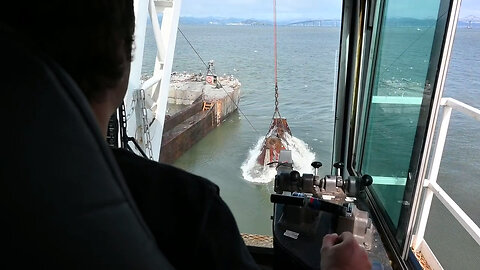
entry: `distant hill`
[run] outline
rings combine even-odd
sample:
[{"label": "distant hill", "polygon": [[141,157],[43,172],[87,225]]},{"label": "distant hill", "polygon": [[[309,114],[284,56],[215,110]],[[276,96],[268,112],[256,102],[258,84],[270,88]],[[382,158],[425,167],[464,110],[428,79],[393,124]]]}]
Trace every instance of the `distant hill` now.
[{"label": "distant hill", "polygon": [[[263,20],[252,18],[248,19],[242,18],[234,18],[212,17],[205,17],[201,18],[197,17],[180,17],[179,23],[185,25],[246,25],[273,25],[273,21],[269,20]],[[301,23],[304,22],[320,21],[320,20],[302,19],[298,19],[296,20],[287,20],[277,21],[278,25],[289,25],[302,26]],[[335,21],[339,22],[341,20],[322,20],[323,21],[328,21],[330,22]]]},{"label": "distant hill", "polygon": [[271,25],[272,23],[266,20],[235,18],[210,17],[196,18],[198,17],[181,17],[179,23],[185,25],[190,25],[194,24],[199,25]]},{"label": "distant hill", "polygon": [[471,16],[469,16],[462,18],[459,19],[457,27],[460,28],[480,28],[480,17],[469,15]]},{"label": "distant hill", "polygon": [[[207,17],[206,17],[181,17],[179,21],[180,25],[251,25],[256,26],[273,25],[273,22],[268,20],[261,20],[252,18],[248,19],[242,18]],[[339,27],[342,22],[338,19],[298,19],[296,20],[289,20],[279,21],[277,25],[284,26],[301,26]],[[436,21],[433,19],[398,18],[397,18],[389,18],[386,22],[386,26],[399,27],[431,27],[435,26]],[[472,16],[460,18],[458,24],[458,28],[480,28],[480,18]]]}]

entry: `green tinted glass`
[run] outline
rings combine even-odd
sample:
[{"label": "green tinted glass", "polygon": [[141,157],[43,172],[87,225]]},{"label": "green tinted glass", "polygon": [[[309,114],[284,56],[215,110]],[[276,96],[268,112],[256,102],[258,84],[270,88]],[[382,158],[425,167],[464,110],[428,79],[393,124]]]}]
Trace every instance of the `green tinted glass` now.
[{"label": "green tinted glass", "polygon": [[386,0],[380,28],[376,62],[372,64],[374,77],[371,84],[371,102],[369,108],[362,162],[362,173],[371,174],[375,182],[371,189],[389,217],[392,226],[396,229],[398,225],[402,206],[410,202],[403,202],[406,181],[408,173],[421,105],[423,96],[437,20],[440,0],[416,1],[417,0],[393,1]]}]

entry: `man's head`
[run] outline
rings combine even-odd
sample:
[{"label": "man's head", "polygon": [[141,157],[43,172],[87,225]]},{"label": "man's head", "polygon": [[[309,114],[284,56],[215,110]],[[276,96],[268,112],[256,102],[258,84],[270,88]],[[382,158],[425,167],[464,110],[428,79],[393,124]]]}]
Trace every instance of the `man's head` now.
[{"label": "man's head", "polygon": [[29,0],[22,1],[7,1],[2,7],[0,14],[0,22],[6,28],[12,30],[36,48],[52,58],[64,68],[76,81],[90,102],[101,102],[105,97],[105,92],[114,89],[118,89],[119,84],[125,84],[125,72],[127,77],[132,56],[132,48],[134,28],[134,21],[133,0],[92,0],[70,1],[51,0],[47,1]]}]

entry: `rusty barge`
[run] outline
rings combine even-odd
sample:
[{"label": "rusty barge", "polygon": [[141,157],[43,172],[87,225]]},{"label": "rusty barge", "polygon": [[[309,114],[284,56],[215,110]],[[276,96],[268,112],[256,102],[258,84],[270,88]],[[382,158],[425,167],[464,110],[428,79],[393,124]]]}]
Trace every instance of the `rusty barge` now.
[{"label": "rusty barge", "polygon": [[240,99],[240,92],[241,84],[238,79],[232,76],[216,76],[212,71],[213,63],[205,75],[199,74],[173,73],[171,79],[168,101],[169,105],[169,109],[165,118],[160,157],[160,162],[168,163],[172,163],[177,159],[212,130],[218,126],[233,112],[237,110],[238,103]]}]

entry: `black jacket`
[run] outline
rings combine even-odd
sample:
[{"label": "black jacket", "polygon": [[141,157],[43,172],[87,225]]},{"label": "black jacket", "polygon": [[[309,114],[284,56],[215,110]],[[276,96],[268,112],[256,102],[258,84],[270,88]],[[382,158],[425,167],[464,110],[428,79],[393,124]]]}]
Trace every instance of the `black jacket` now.
[{"label": "black jacket", "polygon": [[133,197],[145,221],[153,233],[159,247],[173,266],[177,269],[259,269],[248,251],[239,232],[237,225],[231,212],[226,204],[219,195],[219,187],[208,180],[171,166],[159,163],[143,158],[123,149],[112,149]]}]

